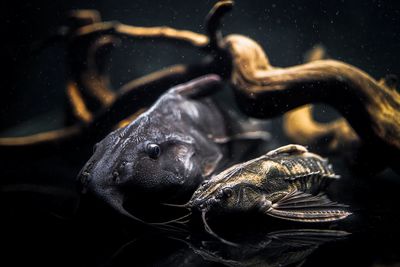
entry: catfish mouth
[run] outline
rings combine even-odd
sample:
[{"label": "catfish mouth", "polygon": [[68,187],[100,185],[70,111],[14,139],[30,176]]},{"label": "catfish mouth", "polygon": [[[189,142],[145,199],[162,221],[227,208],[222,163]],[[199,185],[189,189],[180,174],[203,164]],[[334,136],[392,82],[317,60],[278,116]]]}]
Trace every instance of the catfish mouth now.
[{"label": "catfish mouth", "polygon": [[187,205],[191,208],[193,208],[199,210],[206,208],[210,210],[212,206],[216,205],[219,201],[217,200],[213,194],[214,193],[218,190],[219,190],[219,186],[216,186],[211,192],[207,192],[213,187],[214,184],[209,181],[207,181],[202,183],[199,188],[195,191],[190,200],[186,205]]},{"label": "catfish mouth", "polygon": [[99,199],[120,214],[127,217],[139,222],[145,223],[143,220],[132,215],[129,211],[125,209],[124,204],[124,197],[122,193],[115,190],[109,189],[102,189],[98,189],[90,188],[90,190],[89,190],[95,197]]},{"label": "catfish mouth", "polygon": [[[124,179],[117,174],[105,181],[102,177],[95,178],[96,172],[93,172],[90,163],[82,169],[77,178],[77,186],[81,193],[98,200],[104,206],[108,206],[113,211],[125,218],[128,218],[143,225],[154,226],[162,230],[171,231],[169,230],[182,231],[183,222],[189,215],[187,209],[180,209],[167,213],[160,208],[165,206],[159,205],[164,199],[169,202],[169,198],[164,198],[169,195],[175,195],[178,185],[170,184],[161,190],[154,190],[160,188],[161,182],[157,183],[154,187],[150,187],[146,188],[146,184],[141,184],[135,185],[129,182],[134,178]],[[171,225],[172,223],[180,225],[179,227]],[[172,177],[172,171],[170,174]]]},{"label": "catfish mouth", "polygon": [[[126,200],[123,193],[116,190],[110,189],[102,190],[104,189],[92,189],[88,191],[90,191],[96,198],[100,200],[111,208],[119,214],[134,221],[142,224],[147,226],[154,227],[162,231],[171,232],[186,232],[186,224],[191,213],[186,211],[182,217],[182,212],[178,215],[173,214],[175,217],[165,220],[165,217],[161,222],[158,216],[158,221],[150,222],[147,217],[142,217],[141,213],[138,217],[136,209],[134,212],[130,207],[126,207]],[[153,211],[149,211],[155,214],[159,213]],[[143,200],[138,203],[143,205]],[[150,209],[152,208],[146,205],[144,205]]]}]

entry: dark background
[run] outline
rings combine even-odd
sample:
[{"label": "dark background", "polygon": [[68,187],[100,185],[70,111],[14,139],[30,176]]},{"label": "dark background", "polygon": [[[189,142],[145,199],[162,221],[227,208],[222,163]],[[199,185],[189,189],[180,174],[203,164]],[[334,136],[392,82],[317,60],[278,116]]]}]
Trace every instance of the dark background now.
[{"label": "dark background", "polygon": [[[73,9],[98,9],[101,13],[103,20],[117,20],[127,24],[142,26],[152,26],[167,25],[176,28],[204,32],[204,18],[215,1],[171,1],[74,1],[2,1],[1,6],[1,62],[3,66],[0,103],[0,129],[2,135],[21,135],[59,127],[63,122],[65,79],[65,52],[60,44],[52,46],[38,54],[33,54],[32,50],[41,42],[56,32],[59,26],[64,24],[66,11]],[[376,78],[392,73],[400,75],[399,55],[400,39],[400,2],[395,0],[389,1],[284,1],[250,1],[238,0],[232,13],[224,19],[223,34],[236,33],[250,36],[261,44],[275,66],[288,66],[301,63],[305,52],[316,44],[323,44],[332,58],[342,60],[361,68]],[[8,248],[3,252],[13,261],[8,266],[35,264],[54,266],[104,266],[106,258],[128,238],[114,237],[115,230],[121,227],[117,224],[92,221],[95,219],[75,220],[59,220],[56,214],[50,218],[45,212],[41,213],[36,203],[49,203],[49,198],[34,196],[35,208],[20,208],[25,203],[3,202],[1,207],[7,206],[9,210],[5,214],[9,228],[1,228],[1,234],[9,233],[2,245]],[[400,262],[399,229],[400,217],[397,213],[398,176],[387,172],[376,177],[356,177],[349,173],[341,158],[333,160],[335,167],[341,171],[343,183],[333,189],[347,203],[353,199],[366,206],[363,222],[347,227],[356,232],[349,240],[338,244],[325,246],[306,261],[306,266],[353,266],[391,266]],[[109,65],[114,88],[134,78],[172,64],[196,61],[201,56],[194,50],[138,40],[134,42],[123,41],[113,54]],[[137,258],[147,261],[146,266],[154,266],[161,263],[170,255],[176,255],[175,247],[182,248],[167,241],[149,239],[128,251],[118,266],[141,266]],[[143,255],[149,251],[154,252],[155,263]],[[277,143],[284,144],[288,141],[276,134]],[[184,258],[177,257],[176,262],[182,263]],[[54,205],[65,206],[62,202]]]},{"label": "dark background", "polygon": [[[200,32],[204,32],[204,18],[215,1],[180,1],[176,0],[156,1],[141,0],[129,1],[39,1],[1,1],[1,62],[3,66],[0,105],[0,129],[5,129],[31,119],[36,116],[41,116],[40,123],[28,123],[31,127],[8,131],[4,134],[21,134],[61,126],[59,118],[63,109],[64,85],[64,51],[62,45],[55,45],[38,54],[32,55],[31,51],[40,42],[51,36],[65,21],[66,11],[73,9],[98,9],[104,20],[116,20],[129,24],[143,26],[154,26],[163,25]],[[233,12],[224,19],[223,33],[237,33],[250,36],[261,44],[275,66],[287,66],[301,63],[304,53],[315,44],[324,44],[332,58],[342,60],[361,68],[377,79],[389,73],[400,74],[400,67],[398,63],[400,38],[400,2],[395,0],[387,1],[374,0],[356,1],[239,1],[235,5]],[[110,65],[113,85],[117,87],[133,78],[168,65],[183,62],[190,62],[197,59],[196,51],[189,49],[177,49],[171,45],[140,42],[123,42],[119,49],[115,49]]]}]

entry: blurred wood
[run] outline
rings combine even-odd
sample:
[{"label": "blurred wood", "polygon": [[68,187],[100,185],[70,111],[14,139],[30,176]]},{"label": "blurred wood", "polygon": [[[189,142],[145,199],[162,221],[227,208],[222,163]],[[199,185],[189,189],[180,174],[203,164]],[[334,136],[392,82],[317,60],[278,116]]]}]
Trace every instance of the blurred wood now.
[{"label": "blurred wood", "polygon": [[223,51],[222,43],[223,41],[223,37],[221,31],[221,21],[224,16],[232,10],[234,2],[230,0],[224,0],[216,2],[213,7],[208,14],[206,18],[206,27],[207,33],[209,40],[209,49],[215,50],[219,52]]},{"label": "blurred wood", "polygon": [[168,87],[175,84],[173,80],[183,82],[194,76],[189,75],[187,79],[178,78],[182,74],[188,75],[187,71],[188,67],[183,65],[179,65],[168,68],[138,79],[128,83],[117,90],[112,90],[107,70],[107,60],[111,51],[119,42],[121,38],[130,38],[170,40],[175,44],[177,40],[183,43],[198,47],[205,47],[208,43],[208,37],[204,35],[195,33],[188,31],[177,30],[167,27],[140,27],[125,25],[118,22],[102,22],[100,15],[96,10],[78,10],[70,12],[68,28],[66,35],[69,71],[68,75],[69,79],[67,87],[67,92],[70,108],[69,122],[79,122],[90,123],[98,113],[110,107],[115,102],[117,97],[129,97],[128,91],[136,90],[138,87],[147,86],[151,87],[155,83]]},{"label": "blurred wood", "polygon": [[80,130],[76,127],[68,127],[58,130],[48,131],[30,135],[31,136],[17,137],[6,137],[0,138],[0,146],[7,146],[11,147],[26,146],[39,143],[60,141],[65,138],[76,135]]},{"label": "blurred wood", "polygon": [[115,93],[111,86],[107,69],[107,62],[112,48],[119,42],[116,37],[109,35],[102,35],[82,36],[82,38],[75,38],[76,33],[81,28],[101,22],[101,17],[98,11],[92,10],[75,10],[68,13],[68,21],[63,33],[63,41],[66,45],[67,79],[66,91],[68,103],[66,118],[66,124],[70,125],[77,122],[90,123],[93,119],[96,112],[108,106],[114,101]]},{"label": "blurred wood", "polygon": [[[342,153],[342,152],[360,145],[360,141],[357,135],[352,128],[344,118],[340,118],[333,121],[321,123],[313,119],[313,105],[309,104],[295,109],[284,114],[283,119],[283,129],[285,133],[292,142],[313,147],[314,150],[322,151],[324,153]],[[310,62],[327,58],[326,51],[322,45],[317,45],[305,54],[304,61],[306,62]]]},{"label": "blurred wood", "polygon": [[127,25],[117,22],[100,22],[85,26],[79,29],[74,35],[75,39],[81,36],[110,34],[115,35],[121,37],[136,38],[145,39],[156,39],[176,42],[192,46],[201,47],[208,45],[209,40],[207,36],[189,31],[185,30],[179,30],[169,27],[165,26],[155,27],[139,27],[135,26]]},{"label": "blurred wood", "polygon": [[178,40],[202,47],[208,45],[208,37],[187,31],[180,31],[165,27],[154,27],[148,28],[128,26],[115,23],[101,22],[100,15],[96,10],[79,10],[71,12],[69,19],[69,24],[63,40],[67,42],[67,48],[68,76],[66,88],[67,97],[69,104],[68,115],[69,119],[67,123],[72,125],[65,128],[25,136],[0,138],[0,147],[2,154],[6,156],[12,152],[18,153],[22,150],[33,154],[38,151],[50,153],[54,149],[67,146],[79,140],[85,140],[86,146],[91,146],[110,131],[121,121],[152,104],[158,97],[172,86],[208,73],[215,69],[211,59],[206,58],[197,64],[187,65],[182,64],[171,66],[139,78],[127,83],[117,90],[111,88],[105,62],[110,50],[117,42],[116,37],[127,36],[137,38],[145,37]]},{"label": "blurred wood", "polygon": [[90,135],[94,140],[88,145],[92,145],[100,138],[109,132],[117,123],[140,110],[152,104],[159,96],[173,85],[185,82],[199,76],[206,74],[209,63],[206,62],[198,65],[176,65],[154,73],[145,76],[131,82],[128,86],[122,87],[114,101],[102,112],[98,112],[92,121],[81,123],[79,122],[72,126],[61,129],[44,132],[27,136],[17,137],[6,137],[0,138],[0,146],[2,153],[5,148],[21,147],[39,150],[44,146],[59,146],[63,141],[77,139],[81,135]]},{"label": "blurred wood", "polygon": [[306,105],[288,112],[284,116],[283,125],[285,133],[292,142],[312,147],[325,153],[338,153],[355,146],[361,142],[351,127],[343,117],[330,122],[322,123],[318,122],[313,119],[313,112],[312,114],[313,106],[311,105]]}]

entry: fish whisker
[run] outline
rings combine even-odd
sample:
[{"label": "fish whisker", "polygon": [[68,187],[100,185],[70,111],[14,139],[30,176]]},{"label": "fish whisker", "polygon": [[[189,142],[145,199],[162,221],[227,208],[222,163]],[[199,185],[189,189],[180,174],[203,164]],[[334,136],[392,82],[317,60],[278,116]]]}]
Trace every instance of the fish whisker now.
[{"label": "fish whisker", "polygon": [[225,244],[236,247],[239,247],[240,245],[236,243],[229,241],[223,238],[214,232],[211,228],[207,222],[206,217],[207,210],[202,210],[202,220],[204,224],[204,227],[207,233],[208,233],[219,240],[220,241]]},{"label": "fish whisker", "polygon": [[178,218],[167,221],[154,223],[150,223],[153,225],[167,225],[173,223],[177,223],[182,224],[181,220],[186,218],[192,215],[192,212],[187,213],[189,214],[185,214],[185,215]]},{"label": "fish whisker", "polygon": [[166,224],[167,225],[154,225],[152,226],[162,231],[169,232],[183,233],[187,233],[190,232],[186,229],[176,226],[174,226]]},{"label": "fish whisker", "polygon": [[184,204],[179,204],[165,203],[161,203],[161,205],[163,205],[171,207],[183,208],[190,209],[189,202],[188,202]]}]

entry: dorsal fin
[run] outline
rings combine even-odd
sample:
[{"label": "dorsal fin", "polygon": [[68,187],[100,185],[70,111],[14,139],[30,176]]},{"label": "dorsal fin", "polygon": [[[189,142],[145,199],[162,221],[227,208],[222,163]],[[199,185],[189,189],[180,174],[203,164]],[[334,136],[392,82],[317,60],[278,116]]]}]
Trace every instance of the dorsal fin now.
[{"label": "dorsal fin", "polygon": [[183,84],[178,85],[170,89],[171,91],[191,99],[197,99],[209,96],[213,94],[223,88],[222,80],[219,75],[213,74],[208,74],[195,79]]},{"label": "dorsal fin", "polygon": [[300,155],[308,152],[307,148],[301,145],[295,144],[290,144],[278,148],[268,152],[266,155],[267,156],[275,156],[283,154],[294,155]]}]

